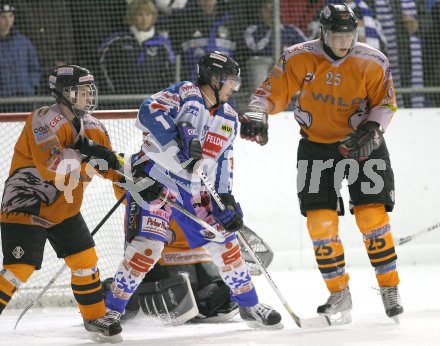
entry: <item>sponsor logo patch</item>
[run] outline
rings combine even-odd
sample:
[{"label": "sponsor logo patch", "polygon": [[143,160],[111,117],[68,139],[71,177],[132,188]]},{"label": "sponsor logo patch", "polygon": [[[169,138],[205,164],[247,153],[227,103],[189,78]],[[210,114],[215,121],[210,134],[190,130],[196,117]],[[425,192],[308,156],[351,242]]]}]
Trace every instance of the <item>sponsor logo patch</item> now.
[{"label": "sponsor logo patch", "polygon": [[222,124],[221,129],[221,131],[226,133],[231,134],[233,130],[232,126],[230,126],[226,124]]},{"label": "sponsor logo patch", "polygon": [[73,69],[74,71],[73,67],[60,67],[59,69],[58,67],[57,74],[58,76],[63,75],[73,75]]},{"label": "sponsor logo patch", "polygon": [[200,96],[200,93],[198,88],[193,84],[188,83],[181,86],[180,88],[182,96],[184,99],[190,96]]},{"label": "sponsor logo patch", "polygon": [[49,124],[51,127],[55,127],[57,123],[61,121],[64,118],[59,114],[55,116],[49,123]]},{"label": "sponsor logo patch", "polygon": [[18,246],[12,251],[12,255],[17,259],[21,258],[24,254],[25,253],[23,249],[19,246]]},{"label": "sponsor logo patch", "polygon": [[205,141],[203,145],[203,154],[209,156],[213,158],[215,158],[221,150],[225,145],[227,138],[216,133],[210,132],[208,132]]}]

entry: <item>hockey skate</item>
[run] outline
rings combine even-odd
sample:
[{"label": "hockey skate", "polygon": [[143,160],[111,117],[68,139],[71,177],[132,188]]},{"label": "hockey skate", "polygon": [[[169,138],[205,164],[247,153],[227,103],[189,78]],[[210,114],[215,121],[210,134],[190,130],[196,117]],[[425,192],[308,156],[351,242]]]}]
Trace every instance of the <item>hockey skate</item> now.
[{"label": "hockey skate", "polygon": [[107,311],[104,317],[93,320],[84,320],[85,329],[89,332],[91,340],[97,342],[118,343],[122,342],[122,337],[121,335],[122,329],[120,325],[120,319],[121,315],[118,311],[108,310]]},{"label": "hockey skate", "polygon": [[318,307],[317,312],[319,314],[325,314],[329,319],[332,325],[340,325],[350,323],[352,320],[350,312],[352,308],[352,300],[348,285],[343,291],[331,293],[326,303]]},{"label": "hockey skate", "polygon": [[403,313],[403,308],[401,304],[400,295],[397,286],[393,286],[389,287],[381,287],[380,292],[384,306],[387,316],[393,319],[397,323],[399,323],[399,315]]},{"label": "hockey skate", "polygon": [[268,305],[259,303],[255,305],[250,307],[239,306],[239,310],[240,316],[246,322],[248,326],[253,328],[270,329],[282,329],[283,325],[281,322],[281,316],[278,312]]}]

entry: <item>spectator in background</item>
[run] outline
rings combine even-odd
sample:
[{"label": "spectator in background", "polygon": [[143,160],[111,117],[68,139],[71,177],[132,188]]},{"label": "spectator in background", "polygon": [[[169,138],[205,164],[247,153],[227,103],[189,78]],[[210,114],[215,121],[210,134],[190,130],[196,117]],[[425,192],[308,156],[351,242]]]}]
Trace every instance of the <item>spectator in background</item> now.
[{"label": "spectator in background", "polygon": [[201,57],[212,51],[218,51],[233,58],[236,48],[237,37],[233,37],[234,34],[231,26],[232,22],[232,17],[230,13],[227,9],[227,1],[217,0],[195,0],[187,4],[182,20],[180,33],[176,33],[177,42],[181,42],[181,47],[183,58],[183,80],[194,80],[197,75],[197,63]]},{"label": "spectator in background", "polygon": [[157,20],[156,25],[157,30],[161,32],[161,34],[168,38],[168,37],[172,35],[172,30],[178,30],[175,25],[178,24],[182,17],[181,16],[187,5],[188,0],[154,0],[154,3],[158,11],[158,16]]},{"label": "spectator in background", "polygon": [[[430,17],[431,24],[425,31],[423,50],[424,57],[423,61],[425,70],[424,74],[425,78],[426,86],[440,86],[440,61],[438,58],[440,55],[440,2],[436,0],[433,4],[432,1],[427,4],[427,12]],[[436,93],[428,94],[430,106],[433,107],[440,107],[440,96],[437,92]]]},{"label": "spectator in background", "polygon": [[[403,87],[424,87],[423,73],[422,52],[421,42],[418,36],[419,24],[418,26],[416,5],[413,0],[374,0],[375,11],[378,21],[381,23],[387,43],[386,49],[396,89]],[[398,94],[397,101],[399,106],[417,108],[425,106],[424,94],[411,93],[403,98]]]},{"label": "spectator in background", "polygon": [[175,59],[173,50],[170,41],[155,30],[155,25],[158,13],[152,0],[134,0],[128,5],[126,19],[127,28],[112,35],[104,41],[99,49],[99,62],[105,82],[107,91],[117,94],[142,94],[153,93],[159,89],[164,88],[172,84],[175,72],[174,67]]},{"label": "spectator in background", "polygon": [[69,7],[66,0],[39,0],[38,2],[34,0],[14,0],[14,4],[20,13],[16,23],[22,33],[32,41],[36,48],[40,63],[42,80],[46,80],[48,75],[51,73],[54,67],[73,63],[74,42],[73,37],[72,20]]},{"label": "spectator in background", "polygon": [[282,24],[292,24],[296,26],[306,34],[309,39],[311,35],[308,33],[308,29],[309,23],[317,19],[324,5],[324,0],[281,0],[280,3]]},{"label": "spectator in background", "polygon": [[281,52],[274,52],[273,35],[273,0],[260,0],[258,13],[259,17],[257,22],[248,26],[244,32],[244,39],[247,50],[248,58],[246,64],[246,71],[245,76],[248,76],[247,86],[252,91],[260,84],[261,80],[265,79],[274,63],[274,56],[277,57],[287,48],[295,44],[303,42],[307,40],[303,32],[293,24],[281,25]]},{"label": "spectator in background", "polygon": [[[273,37],[273,0],[264,0],[259,3],[261,3],[259,12],[260,16],[259,22],[249,26],[245,29],[244,37],[247,48],[251,51],[251,55],[268,56],[274,56]],[[274,54],[276,55],[281,54],[281,52],[292,45],[306,41],[306,38],[303,32],[297,27],[291,24],[282,25],[281,30],[281,51]]]},{"label": "spectator in background", "polygon": [[75,50],[74,51],[74,61],[81,66],[87,66],[94,74],[97,86],[100,90],[104,90],[102,83],[102,77],[99,72],[97,52],[97,48],[101,43],[103,38],[107,37],[110,33],[115,32],[125,25],[124,20],[128,1],[120,0],[66,0],[69,6],[73,29]]},{"label": "spectator in background", "polygon": [[[39,87],[40,81],[40,68],[36,50],[30,40],[20,33],[17,29],[13,27],[15,19],[15,8],[7,4],[0,4],[0,97],[35,96],[35,90]],[[8,112],[27,110],[16,106],[17,105],[1,105],[1,111]]]}]

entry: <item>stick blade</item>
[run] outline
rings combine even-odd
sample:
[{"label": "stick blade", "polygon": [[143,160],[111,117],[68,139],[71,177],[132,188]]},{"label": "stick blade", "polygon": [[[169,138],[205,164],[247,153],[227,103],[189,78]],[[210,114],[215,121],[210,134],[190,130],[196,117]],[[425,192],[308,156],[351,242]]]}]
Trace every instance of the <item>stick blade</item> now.
[{"label": "stick blade", "polygon": [[318,315],[318,316],[311,318],[299,318],[299,327],[303,329],[316,329],[325,328],[331,326],[331,322],[327,316],[325,315]]},{"label": "stick blade", "polygon": [[18,318],[14,326],[14,330],[15,330],[19,322],[26,312],[33,306],[34,302],[31,302],[22,312]]}]

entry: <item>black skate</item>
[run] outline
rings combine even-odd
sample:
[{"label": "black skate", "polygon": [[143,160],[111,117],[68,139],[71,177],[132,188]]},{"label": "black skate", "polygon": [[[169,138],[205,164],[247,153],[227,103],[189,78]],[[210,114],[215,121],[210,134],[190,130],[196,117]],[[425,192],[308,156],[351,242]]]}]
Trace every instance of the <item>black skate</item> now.
[{"label": "black skate", "polygon": [[122,337],[121,335],[122,329],[120,325],[120,319],[121,315],[118,311],[108,310],[107,311],[104,317],[93,320],[84,320],[85,329],[89,332],[91,340],[98,342],[118,343],[122,342]]},{"label": "black skate", "polygon": [[393,286],[389,287],[381,287],[380,292],[384,306],[387,316],[393,319],[397,323],[399,323],[399,315],[403,313],[404,310],[401,304],[400,295],[397,286]]},{"label": "black skate", "polygon": [[239,310],[240,316],[245,322],[246,320],[247,325],[253,328],[272,329],[282,329],[283,325],[281,322],[281,316],[278,312],[268,305],[260,303],[250,307],[239,306]]},{"label": "black skate", "polygon": [[330,320],[332,325],[338,325],[350,323],[352,320],[350,312],[352,308],[352,300],[348,285],[343,291],[339,292],[331,293],[326,303],[318,307],[317,312],[319,314],[325,314]]}]

